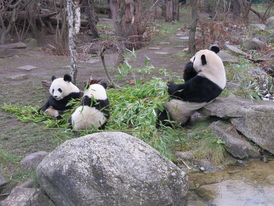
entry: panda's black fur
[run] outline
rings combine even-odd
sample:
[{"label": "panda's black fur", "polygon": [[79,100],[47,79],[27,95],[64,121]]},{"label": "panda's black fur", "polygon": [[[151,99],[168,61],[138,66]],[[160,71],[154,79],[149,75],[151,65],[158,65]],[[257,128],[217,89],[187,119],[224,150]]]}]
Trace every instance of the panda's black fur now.
[{"label": "panda's black fur", "polygon": [[107,84],[102,82],[99,80],[90,80],[85,89],[82,100],[82,105],[77,108],[73,113],[69,121],[70,125],[73,130],[92,130],[93,128],[104,129],[107,122],[110,116],[110,111],[109,100],[106,92]]},{"label": "panda's black fur", "polygon": [[50,96],[47,101],[38,111],[39,112],[41,111],[47,113],[51,116],[52,116],[56,119],[62,119],[61,114],[72,107],[72,106],[68,105],[69,101],[73,100],[71,99],[76,99],[81,98],[83,93],[80,90],[77,86],[72,83],[72,79],[70,75],[66,74],[65,74],[63,78],[57,78],[54,76],[52,76],[52,82],[49,90]]},{"label": "panda's black fur", "polygon": [[197,73],[194,69],[193,67],[193,63],[191,62],[190,62],[186,64],[185,67],[183,75],[183,78],[186,83],[188,81],[197,75]]},{"label": "panda's black fur", "polygon": [[171,99],[165,106],[165,110],[159,113],[158,120],[167,125],[170,125],[168,120],[173,120],[177,121],[182,125],[186,123],[194,112],[204,106],[211,101],[217,97],[218,97],[225,87],[226,81],[226,76],[224,66],[221,59],[217,54],[219,51],[219,47],[214,46],[209,50],[200,50],[192,57],[190,62],[186,64],[183,77],[186,83],[182,84],[176,84],[172,82],[167,82],[168,89],[168,93]]}]

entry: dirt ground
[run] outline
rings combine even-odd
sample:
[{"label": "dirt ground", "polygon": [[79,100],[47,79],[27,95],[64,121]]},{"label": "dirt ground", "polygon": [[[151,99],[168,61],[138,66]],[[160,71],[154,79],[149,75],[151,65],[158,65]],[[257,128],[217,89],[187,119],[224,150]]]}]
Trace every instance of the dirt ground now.
[{"label": "dirt ground", "polygon": [[[61,76],[70,71],[69,65],[70,63],[70,56],[63,56],[51,55],[44,52],[39,48],[33,49],[25,49],[23,54],[0,59],[0,77],[3,81],[5,78],[4,84],[19,84],[25,81],[36,80],[39,78],[50,80],[52,75]],[[130,62],[133,68],[143,68],[146,57],[150,58],[150,64],[154,66],[157,69],[167,69],[169,73],[176,72],[182,73],[182,69],[189,58],[182,50],[188,47],[186,43],[178,38],[175,33],[164,39],[153,41],[150,42],[148,46],[136,51],[137,56],[136,59],[132,58]],[[77,82],[81,83],[82,81],[86,81],[87,77],[90,75],[97,78],[106,78],[102,63],[99,57],[79,53]],[[106,54],[105,57],[106,63],[109,70],[113,75],[118,74],[113,68],[118,54]],[[36,68],[30,70],[21,70],[18,68],[26,65],[30,65]],[[18,78],[14,77],[18,75]]]}]

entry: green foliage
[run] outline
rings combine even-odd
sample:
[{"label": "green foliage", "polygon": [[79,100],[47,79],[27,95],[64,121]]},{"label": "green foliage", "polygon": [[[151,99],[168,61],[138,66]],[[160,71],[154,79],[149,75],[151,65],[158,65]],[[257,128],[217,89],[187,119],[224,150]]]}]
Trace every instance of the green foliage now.
[{"label": "green foliage", "polygon": [[[169,127],[162,126],[159,130],[156,126],[157,114],[158,110],[163,110],[163,104],[167,101],[169,97],[166,93],[166,83],[159,78],[153,77],[151,81],[147,82],[137,81],[134,86],[129,86],[123,89],[111,89],[107,90],[111,105],[111,116],[106,127],[106,131],[122,131],[132,135],[146,142],[166,156],[172,159],[172,147],[183,142],[178,138],[177,131]],[[68,139],[74,137],[73,132],[69,129],[67,129],[68,125],[68,120],[73,110],[61,116],[64,118],[61,120],[54,120],[48,116],[32,111],[37,111],[38,107],[25,106],[21,108],[18,105],[6,104],[1,108],[5,111],[15,114],[20,121],[27,122],[44,123],[47,128],[56,128],[63,129],[64,133],[66,133]],[[101,132],[97,128],[92,131],[82,131],[76,132],[80,135],[84,135],[96,132]],[[73,104],[75,108],[80,104],[77,101],[68,103]],[[58,135],[56,143],[60,143],[62,140]]]},{"label": "green foliage", "polygon": [[250,71],[250,68],[254,68],[254,64],[251,64],[249,61],[243,60],[238,64],[233,64],[229,65],[226,67],[227,73],[227,77],[228,81],[236,82],[240,85],[234,89],[232,88],[224,92],[229,93],[233,93],[234,95],[246,98],[252,99],[261,100],[264,95],[268,93],[273,93],[273,82],[274,82],[273,78],[268,75],[261,75],[257,74],[253,75]]},{"label": "green foliage", "polygon": [[225,142],[213,135],[211,129],[206,121],[202,124],[198,124],[193,128],[191,132],[188,136],[188,140],[196,140],[195,147],[195,156],[198,158],[210,159],[211,161],[217,165],[222,164],[225,158],[226,153],[225,150],[224,146]]}]

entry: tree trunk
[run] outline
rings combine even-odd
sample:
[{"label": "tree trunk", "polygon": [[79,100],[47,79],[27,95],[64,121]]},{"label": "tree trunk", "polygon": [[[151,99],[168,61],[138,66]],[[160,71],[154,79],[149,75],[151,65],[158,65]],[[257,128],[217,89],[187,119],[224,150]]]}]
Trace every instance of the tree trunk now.
[{"label": "tree trunk", "polygon": [[94,0],[84,0],[83,3],[84,1],[83,5],[85,9],[85,11],[88,16],[89,25],[91,33],[91,36],[95,39],[101,38],[99,36],[99,35],[96,25],[98,21],[98,18],[94,10],[93,1]]},{"label": "tree trunk", "polygon": [[74,84],[76,84],[77,70],[77,54],[75,42],[75,35],[79,32],[80,28],[80,8],[77,2],[72,0],[67,0],[67,8],[68,28],[68,44],[70,53],[71,61],[70,68],[71,66],[70,74],[72,78]]},{"label": "tree trunk", "polygon": [[241,6],[239,0],[234,0],[233,3],[233,19],[235,20],[239,20],[240,19],[241,11]]},{"label": "tree trunk", "polygon": [[116,4],[118,4],[117,0],[110,0],[109,2],[111,13],[111,18],[115,20],[116,20],[118,16],[118,11],[117,13],[118,9],[118,5]]},{"label": "tree trunk", "polygon": [[179,21],[179,0],[171,0],[166,3],[166,19],[164,19],[168,22],[173,21]]},{"label": "tree trunk", "polygon": [[199,19],[197,11],[197,1],[199,0],[191,0],[192,12],[192,23],[190,27],[189,38],[189,53],[194,54],[195,54],[196,50],[195,39],[196,28],[198,19]]}]

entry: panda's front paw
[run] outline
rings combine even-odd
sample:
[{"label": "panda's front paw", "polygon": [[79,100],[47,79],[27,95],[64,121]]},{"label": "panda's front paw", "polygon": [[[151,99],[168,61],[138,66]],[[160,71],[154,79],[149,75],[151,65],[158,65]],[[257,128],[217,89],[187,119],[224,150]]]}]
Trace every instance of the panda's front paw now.
[{"label": "panda's front paw", "polygon": [[169,87],[175,84],[174,83],[173,81],[169,81],[168,83],[167,81],[167,86]]}]

